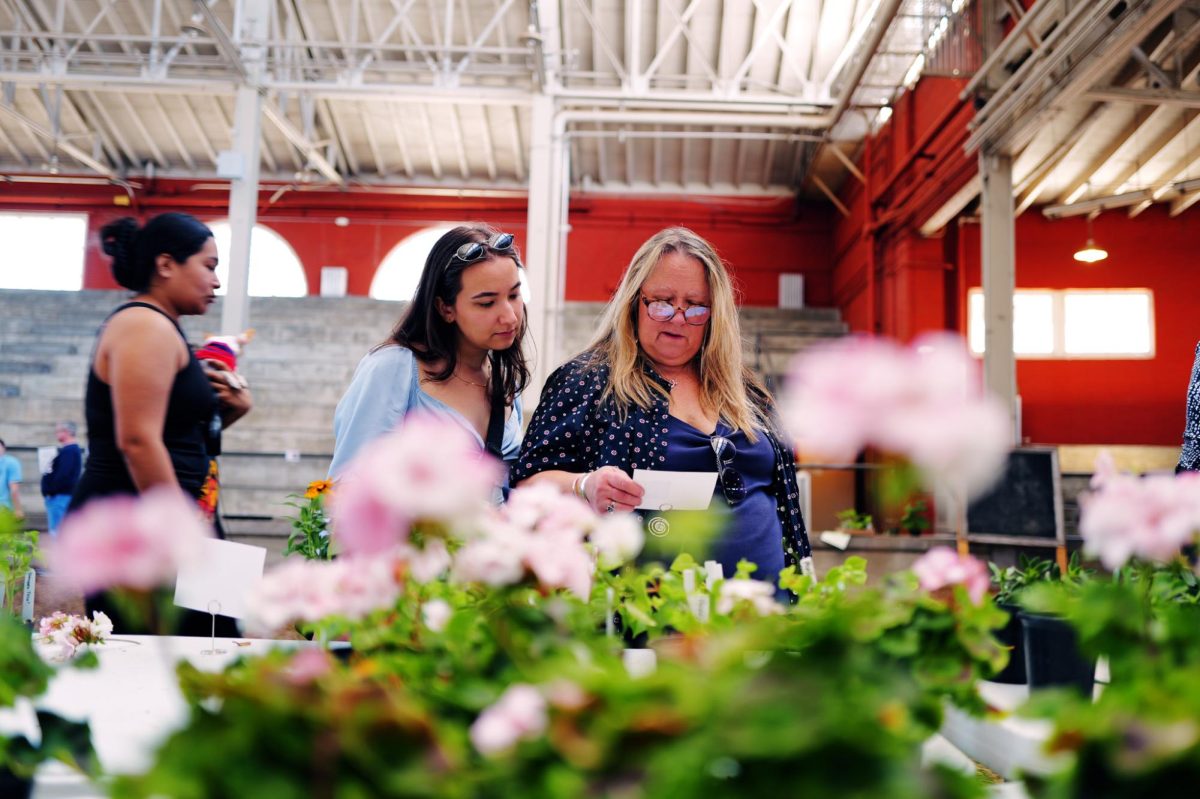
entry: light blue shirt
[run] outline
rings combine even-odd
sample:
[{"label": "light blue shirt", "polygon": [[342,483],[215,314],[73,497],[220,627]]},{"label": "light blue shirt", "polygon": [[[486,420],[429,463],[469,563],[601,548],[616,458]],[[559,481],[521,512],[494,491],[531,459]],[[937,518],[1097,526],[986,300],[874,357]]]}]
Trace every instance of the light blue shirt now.
[{"label": "light blue shirt", "polygon": [[[420,371],[412,351],[404,346],[388,345],[368,354],[359,362],[349,387],[337,405],[334,416],[335,447],[329,474],[335,478],[365,444],[391,430],[410,412],[422,410],[440,414],[463,426],[478,442],[481,450],[485,448],[485,442],[473,425],[459,412],[440,400],[424,392],[420,386]],[[518,396],[505,422],[501,452],[506,461],[513,459],[519,454],[523,421],[521,400]]]},{"label": "light blue shirt", "polygon": [[19,462],[15,457],[6,454],[0,457],[0,506],[13,510],[13,505],[10,484],[22,482],[22,470]]}]

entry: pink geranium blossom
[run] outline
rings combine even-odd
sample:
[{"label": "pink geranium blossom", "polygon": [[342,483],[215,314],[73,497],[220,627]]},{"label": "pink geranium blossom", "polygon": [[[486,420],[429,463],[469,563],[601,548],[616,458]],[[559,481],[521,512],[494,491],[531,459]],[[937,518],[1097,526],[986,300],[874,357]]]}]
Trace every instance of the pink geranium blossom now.
[{"label": "pink geranium blossom", "polygon": [[961,488],[970,496],[985,490],[999,475],[1012,442],[1011,426],[1001,403],[983,390],[979,368],[959,337],[949,334],[930,334],[905,347],[887,339],[858,336],[807,349],[795,358],[780,408],[785,423],[800,449],[844,461],[853,460],[861,450],[870,445],[907,458],[930,480]]},{"label": "pink geranium blossom", "polygon": [[313,561],[297,560],[286,562],[267,573],[248,599],[247,627],[255,632],[268,633],[297,622],[312,623],[334,617],[351,621],[361,620],[374,611],[393,607],[399,598],[400,588],[396,578],[396,559],[392,557],[355,558],[347,557],[332,561]]},{"label": "pink geranium blossom", "polygon": [[1098,459],[1092,482],[1093,492],[1081,496],[1080,532],[1084,539],[1085,553],[1099,558],[1105,567],[1116,570],[1134,556],[1149,561],[1165,562],[1178,555],[1182,547],[1194,541],[1200,532],[1200,473],[1185,472],[1175,476],[1162,474],[1139,477],[1117,471],[1108,453],[1104,452]]},{"label": "pink geranium blossom", "polygon": [[330,501],[334,537],[343,553],[371,555],[387,551],[406,540],[411,524],[419,521],[448,522],[475,513],[480,505],[489,501],[501,477],[501,465],[480,450],[475,439],[458,424],[432,414],[416,413],[406,416],[402,426],[367,445],[345,470]]},{"label": "pink geranium blossom", "polygon": [[195,503],[177,489],[158,486],[137,497],[123,496],[95,499],[65,519],[59,537],[46,546],[46,558],[49,568],[64,585],[87,594],[111,588],[149,590],[174,580],[180,566],[197,555],[201,540],[212,535],[212,529],[203,519]]},{"label": "pink geranium blossom", "polygon": [[105,643],[111,634],[113,626],[108,616],[101,611],[94,611],[90,620],[85,616],[69,615],[57,610],[52,615],[41,619],[38,626],[37,642],[51,647],[49,655],[52,660],[69,660],[83,647]]},{"label": "pink geranium blossom", "polygon": [[979,604],[983,599],[990,585],[990,580],[987,568],[983,562],[968,555],[961,555],[952,549],[944,546],[931,549],[914,563],[912,570],[917,576],[921,589],[928,592],[933,592],[949,586],[960,585],[964,586],[972,602]]},{"label": "pink geranium blossom", "polygon": [[536,687],[526,684],[514,684],[507,689],[497,702],[485,709],[472,725],[469,732],[471,740],[480,753],[490,756],[509,750],[520,741],[535,738],[543,733],[547,725],[547,702]]}]

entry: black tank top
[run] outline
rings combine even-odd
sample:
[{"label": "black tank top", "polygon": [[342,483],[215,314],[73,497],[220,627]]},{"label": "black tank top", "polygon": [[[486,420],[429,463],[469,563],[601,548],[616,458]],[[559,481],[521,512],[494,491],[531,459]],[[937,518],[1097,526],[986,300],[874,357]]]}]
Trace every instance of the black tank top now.
[{"label": "black tank top", "polygon": [[[189,345],[188,363],[176,373],[169,397],[163,432],[163,439],[181,487],[194,496],[199,496],[209,465],[210,448],[206,443],[206,435],[218,409],[217,396]],[[137,491],[121,453],[117,446],[111,388],[96,374],[94,352],[85,394],[85,412],[88,429],[88,459],[81,479],[73,495],[70,507],[74,509],[93,497],[115,494],[133,494]],[[164,311],[148,303],[130,302],[115,309],[105,320],[104,325],[117,314],[132,306],[149,308],[171,319]],[[186,337],[177,323],[171,318],[172,324],[186,345]]]}]

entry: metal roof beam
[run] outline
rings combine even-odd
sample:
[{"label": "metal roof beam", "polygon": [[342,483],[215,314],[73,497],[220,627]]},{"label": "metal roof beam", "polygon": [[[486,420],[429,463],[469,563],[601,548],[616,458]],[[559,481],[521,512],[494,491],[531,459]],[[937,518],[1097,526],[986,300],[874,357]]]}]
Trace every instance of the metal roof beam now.
[{"label": "metal roof beam", "polygon": [[329,180],[339,185],[345,185],[345,179],[320,151],[319,147],[312,142],[281,113],[276,109],[273,103],[264,103],[262,109],[263,114],[290,143],[305,155],[309,164]]},{"label": "metal roof beam", "polygon": [[43,127],[19,112],[14,108],[0,103],[0,111],[7,115],[20,125],[30,134],[50,143],[55,151],[61,151],[95,172],[111,179],[118,177],[110,168],[96,160],[92,156],[55,133]]}]

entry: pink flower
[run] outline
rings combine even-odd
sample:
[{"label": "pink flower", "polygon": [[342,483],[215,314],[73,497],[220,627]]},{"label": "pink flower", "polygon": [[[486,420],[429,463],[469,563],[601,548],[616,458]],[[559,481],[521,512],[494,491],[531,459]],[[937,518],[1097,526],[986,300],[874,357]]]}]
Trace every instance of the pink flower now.
[{"label": "pink flower", "polygon": [[99,611],[94,611],[92,621],[83,616],[69,615],[57,610],[52,616],[41,618],[36,642],[52,647],[49,654],[51,659],[61,661],[73,658],[82,646],[103,644],[108,639],[114,626],[107,615]]},{"label": "pink flower", "polygon": [[524,556],[525,563],[543,588],[549,589],[564,588],[574,593],[585,602],[590,598],[592,578],[595,570],[595,562],[583,542],[567,535],[544,533],[530,536],[529,545]]},{"label": "pink flower", "polygon": [[327,652],[323,649],[309,647],[300,650],[291,660],[286,671],[288,680],[296,685],[306,685],[311,683],[330,672],[333,666],[332,660]]},{"label": "pink flower", "polygon": [[211,527],[203,520],[195,503],[176,489],[159,486],[137,497],[121,496],[93,500],[64,520],[60,535],[46,547],[46,557],[49,568],[63,584],[87,594],[118,587],[146,591],[174,580],[181,564],[196,556],[201,540],[212,535]]},{"label": "pink flower", "polygon": [[247,628],[256,632],[269,633],[289,624],[300,622],[311,623],[334,617],[355,622],[378,610],[393,607],[399,597],[400,587],[395,578],[395,559],[386,557],[364,558],[345,557],[335,561],[288,561],[267,573],[248,600]]},{"label": "pink flower", "polygon": [[535,687],[527,684],[514,684],[508,688],[496,703],[485,709],[472,725],[469,732],[470,737],[477,750],[487,757],[509,750],[520,741],[535,738],[543,733],[547,725],[547,704],[545,699]]},{"label": "pink flower", "polygon": [[854,337],[805,350],[793,361],[787,390],[780,405],[782,418],[801,449],[841,460],[851,460],[867,445],[906,457],[930,480],[964,488],[968,496],[982,492],[999,476],[1012,443],[1010,423],[1000,402],[984,392],[977,363],[970,356],[960,338],[949,333],[923,336],[907,348],[885,339]]},{"label": "pink flower", "polygon": [[395,550],[400,560],[408,564],[408,576],[413,580],[420,583],[427,583],[439,577],[450,567],[452,559],[444,539],[433,537],[426,540],[422,549],[408,544],[402,544]]},{"label": "pink flower", "polygon": [[416,521],[449,522],[475,512],[490,500],[501,477],[501,466],[479,449],[475,440],[460,425],[430,413],[415,413],[407,416],[400,427],[366,446],[344,472],[330,501],[334,537],[347,554],[373,554],[386,551],[407,539],[409,525]]},{"label": "pink flower", "polygon": [[918,579],[921,589],[928,592],[933,592],[948,586],[963,585],[974,604],[981,603],[989,587],[990,580],[987,568],[984,563],[970,556],[961,556],[950,547],[935,547],[915,562],[912,568]]},{"label": "pink flower", "polygon": [[[512,585],[521,581],[525,574],[524,556],[526,535],[507,528],[504,534],[485,535],[468,542],[455,554],[451,575],[455,581],[465,583],[480,583],[495,587]],[[505,526],[503,522],[493,522],[496,527]]]},{"label": "pink flower", "polygon": [[1183,546],[1194,541],[1200,532],[1200,473],[1185,472],[1178,475],[1151,475],[1144,477],[1118,473],[1108,453],[1101,453],[1092,482],[1094,491],[1080,497],[1081,510],[1080,531],[1085,543],[1085,553],[1099,558],[1105,567],[1116,570],[1134,556],[1149,561],[1165,562],[1177,556]]}]

